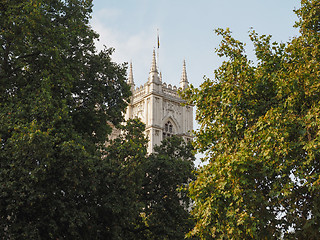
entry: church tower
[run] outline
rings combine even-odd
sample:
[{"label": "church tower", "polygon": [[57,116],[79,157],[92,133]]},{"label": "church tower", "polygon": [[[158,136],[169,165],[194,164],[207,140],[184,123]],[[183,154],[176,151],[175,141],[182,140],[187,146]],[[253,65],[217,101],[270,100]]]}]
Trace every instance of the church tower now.
[{"label": "church tower", "polygon": [[[128,83],[131,87],[132,94],[131,101],[127,108],[125,118],[126,120],[132,118],[138,118],[145,123],[146,127],[145,133],[149,140],[148,147],[148,152],[152,153],[155,145],[160,145],[162,140],[173,135],[181,136],[186,142],[192,139],[191,133],[193,129],[193,106],[185,105],[186,106],[181,105],[186,102],[181,99],[177,92],[178,88],[170,84],[162,83],[162,78],[157,69],[155,50],[153,50],[152,62],[148,80],[143,86],[135,88],[133,76],[132,62],[130,65],[128,79]],[[184,60],[179,89],[184,89],[188,87],[188,81],[186,71],[186,64]]]}]

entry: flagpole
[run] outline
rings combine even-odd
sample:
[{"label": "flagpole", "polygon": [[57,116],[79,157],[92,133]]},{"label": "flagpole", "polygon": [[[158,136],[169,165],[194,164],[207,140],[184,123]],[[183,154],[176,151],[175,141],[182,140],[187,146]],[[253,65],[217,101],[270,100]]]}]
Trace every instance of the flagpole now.
[{"label": "flagpole", "polygon": [[159,33],[159,29],[157,29],[157,59],[158,65],[157,63],[159,70],[160,73],[160,66],[159,63],[160,65],[159,60],[159,50],[160,44]]}]

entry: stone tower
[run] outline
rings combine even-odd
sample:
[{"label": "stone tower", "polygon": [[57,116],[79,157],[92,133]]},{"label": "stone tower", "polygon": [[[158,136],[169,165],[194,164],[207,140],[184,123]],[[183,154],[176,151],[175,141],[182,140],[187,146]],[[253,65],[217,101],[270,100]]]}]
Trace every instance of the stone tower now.
[{"label": "stone tower", "polygon": [[[162,78],[157,69],[155,50],[153,50],[153,55],[151,67],[148,80],[143,86],[135,88],[133,76],[132,63],[130,64],[128,80],[128,83],[131,87],[132,94],[131,101],[127,108],[125,118],[126,120],[132,118],[138,118],[147,125],[145,133],[149,140],[148,148],[148,152],[151,153],[155,145],[160,145],[162,140],[173,135],[181,136],[185,141],[189,141],[192,138],[191,133],[193,129],[193,106],[181,106],[185,101],[181,99],[177,92],[178,88],[162,82]],[[185,89],[188,85],[188,81],[186,71],[186,65],[184,60],[182,74],[180,82],[180,89]]]}]

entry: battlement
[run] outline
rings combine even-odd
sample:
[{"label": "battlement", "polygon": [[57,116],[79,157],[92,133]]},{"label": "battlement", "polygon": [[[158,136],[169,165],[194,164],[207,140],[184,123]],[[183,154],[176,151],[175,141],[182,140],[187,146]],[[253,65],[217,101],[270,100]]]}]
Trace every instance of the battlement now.
[{"label": "battlement", "polygon": [[[183,89],[180,87],[178,88],[177,86],[169,84],[167,85],[166,83],[162,83],[161,88],[160,86],[156,92],[161,95],[168,95],[175,98],[180,98],[178,91]],[[149,88],[148,83],[145,84],[140,86],[133,89],[132,90],[133,95],[135,98],[139,98],[142,97],[147,94],[150,93],[150,89]]]},{"label": "battlement", "polygon": [[147,83],[143,85],[142,85],[139,87],[137,87],[132,90],[132,94],[137,97],[145,95],[147,92]]},{"label": "battlement", "polygon": [[176,98],[180,98],[179,93],[178,95],[178,90],[181,90],[181,88],[178,89],[176,86],[172,86],[171,84],[167,85],[168,84],[164,83],[162,85],[162,90],[165,95],[168,95]]}]

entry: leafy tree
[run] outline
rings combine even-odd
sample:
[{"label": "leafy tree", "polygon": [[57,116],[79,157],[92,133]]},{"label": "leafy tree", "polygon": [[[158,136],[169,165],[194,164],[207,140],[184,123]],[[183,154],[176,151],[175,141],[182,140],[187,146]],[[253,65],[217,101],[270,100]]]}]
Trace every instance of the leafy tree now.
[{"label": "leafy tree", "polygon": [[190,217],[189,211],[191,203],[184,186],[193,179],[194,162],[193,146],[189,143],[185,143],[181,138],[173,137],[166,140],[159,146],[155,148],[155,153],[147,156],[147,140],[144,135],[145,125],[135,118],[119,126],[122,133],[119,137],[110,141],[103,151],[101,160],[96,162],[97,173],[94,179],[94,184],[97,188],[90,201],[95,206],[90,227],[90,237],[96,239],[184,239],[185,234],[192,228],[193,222]]},{"label": "leafy tree", "polygon": [[154,148],[155,152],[149,156],[149,158],[144,167],[146,175],[143,186],[143,200],[145,207],[143,214],[148,231],[145,231],[146,239],[184,239],[185,235],[193,226],[193,222],[190,217],[189,211],[191,207],[191,202],[184,187],[194,178],[193,171],[195,170],[193,161],[195,160],[192,144],[184,142],[181,137],[173,136],[162,141],[161,145]]},{"label": "leafy tree", "polygon": [[0,174],[0,239],[71,239],[88,238],[96,206],[89,201],[96,192],[95,180],[97,163],[101,158],[100,147],[104,145],[107,134],[112,131],[106,121],[116,124],[122,121],[122,112],[126,106],[126,101],[130,94],[129,88],[125,82],[125,66],[111,62],[112,49],[106,49],[97,54],[94,44],[97,34],[93,32],[88,23],[92,7],[91,0],[29,0],[25,1],[11,0],[3,0],[0,4],[0,44]]},{"label": "leafy tree", "polygon": [[271,42],[271,36],[259,36],[254,30],[249,34],[255,48],[257,63],[250,62],[244,52],[244,45],[232,37],[230,31],[219,29],[215,31],[223,38],[217,54],[228,58],[215,73],[215,80],[206,79],[199,89],[191,88],[185,92],[184,97],[197,106],[197,119],[201,127],[196,133],[195,144],[197,150],[204,152],[209,163],[198,171],[197,179],[191,183],[189,189],[191,197],[196,203],[192,213],[198,222],[189,234],[199,236],[203,239],[317,239],[320,232],[320,183],[320,141],[319,110],[320,96],[319,92],[320,46],[320,2],[316,0],[302,0],[300,9],[295,11],[300,19],[296,26],[300,28],[300,36],[294,38],[286,44]]},{"label": "leafy tree", "polygon": [[120,136],[110,142],[103,152],[103,157],[97,164],[98,173],[96,178],[97,184],[97,194],[95,194],[96,213],[97,229],[94,230],[98,233],[96,239],[138,239],[140,230],[136,230],[143,224],[140,214],[144,206],[141,201],[142,187],[142,183],[145,176],[143,166],[147,159],[147,140],[144,134],[145,125],[137,119],[133,120],[128,120],[124,126],[118,126],[123,131]]}]

